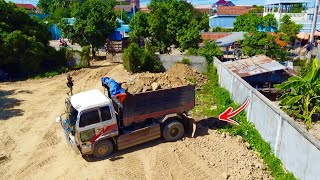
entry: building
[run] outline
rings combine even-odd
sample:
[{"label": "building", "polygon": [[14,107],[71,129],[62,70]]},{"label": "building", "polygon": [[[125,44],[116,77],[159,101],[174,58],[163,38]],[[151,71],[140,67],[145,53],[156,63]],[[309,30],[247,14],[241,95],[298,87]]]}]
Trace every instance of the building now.
[{"label": "building", "polygon": [[128,5],[135,6],[138,10],[140,7],[140,0],[114,0],[117,2],[123,2],[124,5]]},{"label": "building", "polygon": [[217,7],[213,7],[212,10],[213,12],[209,18],[209,24],[210,28],[220,27],[223,28],[228,28],[232,29],[237,16],[248,13],[249,11],[253,9],[253,7],[251,6],[219,6]]},{"label": "building", "polygon": [[230,32],[202,32],[201,35],[203,43],[206,40],[210,42],[215,41],[219,39],[230,35],[232,33]]},{"label": "building", "polygon": [[275,84],[279,84],[288,80],[288,78],[295,74],[294,72],[276,61],[264,55],[254,56],[249,58],[235,61],[230,61],[224,62],[227,68],[239,76],[247,82],[253,87],[259,91],[271,100],[276,100],[278,94],[278,90],[273,87]]},{"label": "building", "polygon": [[212,13],[212,6],[210,5],[194,5],[194,8],[199,12],[211,15]]},{"label": "building", "polygon": [[36,14],[40,13],[40,9],[37,7],[31,4],[22,4],[16,3],[16,6],[21,8],[25,8],[27,10],[32,13],[36,13]]},{"label": "building", "polygon": [[116,0],[116,2],[123,2],[123,4],[119,5],[121,4],[115,5],[114,10],[121,11],[121,10],[127,12],[129,18],[133,17],[134,13],[138,11],[140,8],[140,0]]},{"label": "building", "polygon": [[[301,30],[301,32],[306,32],[310,33],[312,24],[313,15],[314,9],[314,8],[310,7],[314,5],[312,3],[313,1],[311,0],[267,0],[265,5],[264,6],[264,11],[263,15],[265,16],[268,14],[274,14],[275,17],[278,22],[278,23],[280,27],[281,22],[281,18],[285,15],[289,15],[291,18],[291,20],[298,24],[300,24],[303,26]],[[294,6],[299,4],[299,5],[302,5],[303,9],[301,12],[294,12]],[[317,29],[318,31],[320,28],[320,18],[318,14]]]},{"label": "building", "polygon": [[235,6],[231,1],[219,0],[217,2],[213,4],[213,7],[224,6]]}]

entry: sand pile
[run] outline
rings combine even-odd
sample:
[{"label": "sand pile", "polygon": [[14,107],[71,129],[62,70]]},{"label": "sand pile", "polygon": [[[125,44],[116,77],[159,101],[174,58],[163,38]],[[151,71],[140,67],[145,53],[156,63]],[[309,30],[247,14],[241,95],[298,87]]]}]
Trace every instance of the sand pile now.
[{"label": "sand pile", "polygon": [[182,86],[186,85],[195,84],[197,88],[201,88],[202,85],[207,82],[207,78],[203,75],[190,68],[189,66],[182,64],[177,64],[171,68],[167,71],[163,73],[153,73],[147,72],[143,73],[139,73],[131,75],[125,71],[122,65],[117,66],[113,70],[108,73],[108,76],[116,80],[117,82],[122,83],[122,87],[130,93],[136,93],[150,91],[160,89],[164,89]]}]

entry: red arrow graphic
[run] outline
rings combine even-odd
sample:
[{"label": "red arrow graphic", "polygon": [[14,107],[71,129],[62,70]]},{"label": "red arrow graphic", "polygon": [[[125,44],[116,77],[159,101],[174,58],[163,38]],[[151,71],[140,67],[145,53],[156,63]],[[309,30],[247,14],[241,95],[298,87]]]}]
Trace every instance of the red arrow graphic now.
[{"label": "red arrow graphic", "polygon": [[233,109],[232,107],[228,107],[224,112],[219,115],[219,120],[224,121],[237,125],[240,125],[237,122],[231,119],[230,118],[236,115],[242,111],[249,103],[250,99],[248,97],[247,99],[243,105],[233,112],[232,113]]}]

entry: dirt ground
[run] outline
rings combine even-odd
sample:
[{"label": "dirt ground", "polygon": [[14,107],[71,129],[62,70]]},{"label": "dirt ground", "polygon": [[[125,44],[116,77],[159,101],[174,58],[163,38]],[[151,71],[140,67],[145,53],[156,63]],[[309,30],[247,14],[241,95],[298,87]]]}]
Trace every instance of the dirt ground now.
[{"label": "dirt ground", "polygon": [[[67,98],[66,73],[52,78],[48,78],[6,83],[0,83],[0,155],[0,179],[120,179],[193,179],[273,179],[263,163],[253,151],[249,150],[247,145],[241,141],[241,137],[233,138],[226,134],[219,135],[216,130],[207,129],[204,124],[198,128],[195,138],[185,138],[179,142],[167,143],[160,139],[118,152],[112,158],[101,160],[95,160],[76,155],[69,149],[60,124],[55,122],[55,118],[64,111],[64,99]],[[95,88],[102,90],[100,77],[107,75],[109,71],[120,66],[104,62],[95,62],[92,68],[82,69],[71,73],[75,81],[74,92],[78,92]],[[204,122],[209,120],[199,120]]]}]

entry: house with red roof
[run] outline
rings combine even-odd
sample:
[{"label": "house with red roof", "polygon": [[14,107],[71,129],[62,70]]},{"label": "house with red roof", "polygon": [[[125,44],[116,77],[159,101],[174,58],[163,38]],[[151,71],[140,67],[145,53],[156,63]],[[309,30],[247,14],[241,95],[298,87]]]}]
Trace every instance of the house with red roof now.
[{"label": "house with red roof", "polygon": [[235,6],[231,1],[219,0],[217,2],[213,4],[213,7],[226,6]]},{"label": "house with red roof", "polygon": [[210,28],[214,28],[218,27],[225,28],[233,28],[233,24],[235,21],[237,16],[248,13],[250,10],[254,9],[253,6],[213,6],[211,15],[209,18],[209,24]]},{"label": "house with red roof", "polygon": [[40,13],[40,9],[37,9],[39,8],[31,4],[22,4],[16,3],[16,6],[20,8],[23,8],[33,13]]}]

